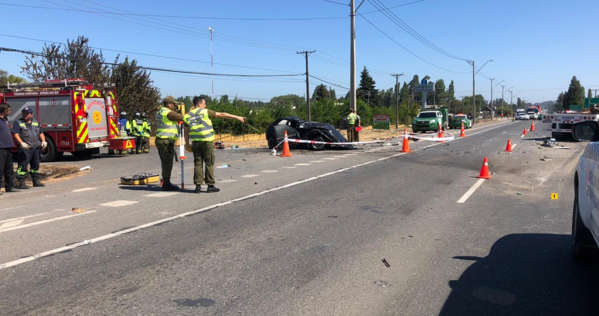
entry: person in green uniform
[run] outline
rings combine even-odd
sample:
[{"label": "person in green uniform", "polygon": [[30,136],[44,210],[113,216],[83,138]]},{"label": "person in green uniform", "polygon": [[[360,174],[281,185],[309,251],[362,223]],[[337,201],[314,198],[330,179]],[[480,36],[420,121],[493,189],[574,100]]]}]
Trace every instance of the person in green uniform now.
[{"label": "person in green uniform", "polygon": [[156,122],[157,126],[155,142],[161,162],[162,176],[162,189],[166,191],[174,191],[179,190],[179,187],[170,182],[172,168],[175,155],[175,150],[174,146],[178,136],[178,131],[177,126],[178,122],[183,121],[183,116],[180,114],[174,111],[176,102],[175,98],[171,96],[167,96],[163,101],[163,103],[156,115]]},{"label": "person in green uniform", "polygon": [[135,138],[136,146],[135,150],[135,154],[139,154],[145,151],[146,146],[150,144],[145,142],[144,131],[144,120],[143,122],[140,112],[135,112],[135,118],[131,120],[131,129]]},{"label": "person in green uniform", "polygon": [[215,135],[211,119],[217,118],[237,119],[244,124],[246,118],[223,112],[217,112],[207,109],[205,99],[200,97],[194,97],[193,102],[193,108],[184,117],[184,121],[188,129],[186,133],[186,143],[188,146],[191,140],[192,151],[194,155],[194,182],[196,186],[195,193],[201,192],[201,185],[204,181],[207,185],[207,192],[217,192],[221,190],[215,187],[214,168],[215,157],[214,152],[214,143]]},{"label": "person in green uniform", "polygon": [[147,118],[147,116],[145,112],[142,115],[143,124],[142,126],[143,128],[142,135],[145,145],[143,152],[145,153],[149,153],[150,151],[150,144],[151,128],[151,124]]},{"label": "person in green uniform", "polygon": [[360,119],[359,115],[357,115],[355,110],[352,109],[351,111],[346,118],[348,127],[347,126],[347,131],[348,141],[351,142],[355,142],[359,141],[359,134],[356,130],[356,126],[360,126]]}]

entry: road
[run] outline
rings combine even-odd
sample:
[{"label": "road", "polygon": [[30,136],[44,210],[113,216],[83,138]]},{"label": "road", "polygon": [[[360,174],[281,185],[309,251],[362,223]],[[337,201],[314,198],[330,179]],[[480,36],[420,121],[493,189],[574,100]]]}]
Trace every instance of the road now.
[{"label": "road", "polygon": [[[567,143],[568,149],[545,148],[537,144],[547,132],[540,129],[524,138],[519,135],[528,122],[504,122],[467,131],[468,137],[444,143],[411,142],[413,153],[401,154],[398,146],[373,147],[354,151],[295,152],[292,158],[271,157],[267,151],[219,151],[216,165],[231,164],[216,171],[222,191],[218,194],[164,193],[153,187],[119,187],[116,183],[119,174],[146,171],[157,165],[157,155],[92,160],[90,174],[34,191],[2,196],[0,211],[0,314],[63,315],[199,314],[296,315],[565,315],[597,314],[596,294],[599,277],[595,261],[580,263],[570,260],[569,249],[573,170],[585,143]],[[472,191],[484,156],[489,158],[492,177]],[[516,146],[513,153],[503,153],[508,136]],[[186,178],[186,188],[193,189],[190,179]],[[558,193],[559,199],[551,200],[551,193]],[[74,207],[83,209],[82,213],[72,213]],[[192,174],[188,163],[186,175]]]}]

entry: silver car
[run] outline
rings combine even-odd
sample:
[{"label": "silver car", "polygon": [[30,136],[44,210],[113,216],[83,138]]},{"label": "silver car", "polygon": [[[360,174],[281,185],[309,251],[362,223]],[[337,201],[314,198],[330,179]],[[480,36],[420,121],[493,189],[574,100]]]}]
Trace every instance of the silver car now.
[{"label": "silver car", "polygon": [[580,159],[575,173],[574,182],[574,194],[572,229],[572,245],[573,255],[578,258],[586,256],[596,251],[599,240],[599,124],[594,121],[587,121],[576,124],[573,129],[573,137],[577,140],[587,140],[591,141],[586,147],[584,152]]}]

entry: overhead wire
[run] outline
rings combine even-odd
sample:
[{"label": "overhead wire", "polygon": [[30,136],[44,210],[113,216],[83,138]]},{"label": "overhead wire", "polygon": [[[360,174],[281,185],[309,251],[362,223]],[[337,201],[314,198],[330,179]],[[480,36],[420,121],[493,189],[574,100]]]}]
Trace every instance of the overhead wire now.
[{"label": "overhead wire", "polygon": [[343,89],[349,90],[349,88],[337,83],[335,83],[331,81],[325,80],[314,75],[311,74],[308,76],[319,81],[329,84],[329,85]]}]

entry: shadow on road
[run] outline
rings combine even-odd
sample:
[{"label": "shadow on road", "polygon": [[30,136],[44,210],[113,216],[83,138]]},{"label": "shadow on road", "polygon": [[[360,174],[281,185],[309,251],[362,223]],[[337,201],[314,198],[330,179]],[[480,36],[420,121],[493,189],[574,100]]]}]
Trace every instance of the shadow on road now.
[{"label": "shadow on road", "polygon": [[466,256],[455,256],[455,260],[471,260],[475,262],[461,276],[459,280],[453,280],[448,283],[452,290],[439,315],[595,315],[599,315],[599,261],[597,257],[591,259],[586,262],[575,262],[570,255],[570,236],[550,234],[512,234],[499,239],[493,246],[489,255],[483,258]]}]

